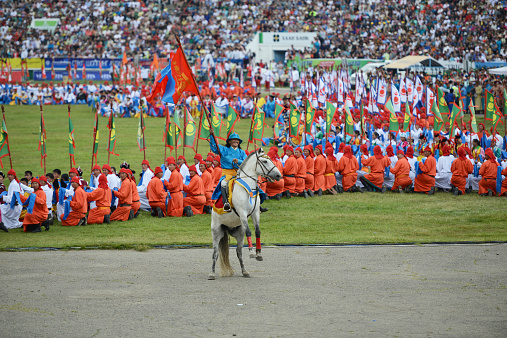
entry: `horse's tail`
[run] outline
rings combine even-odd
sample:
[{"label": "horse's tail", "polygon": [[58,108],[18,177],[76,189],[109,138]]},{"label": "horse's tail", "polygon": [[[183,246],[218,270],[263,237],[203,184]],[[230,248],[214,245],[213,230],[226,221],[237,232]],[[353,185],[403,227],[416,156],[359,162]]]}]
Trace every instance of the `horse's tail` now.
[{"label": "horse's tail", "polygon": [[223,231],[223,236],[219,242],[218,251],[219,251],[218,258],[220,266],[220,277],[228,277],[232,276],[234,272],[230,263],[229,256],[229,234],[226,227],[222,225]]}]

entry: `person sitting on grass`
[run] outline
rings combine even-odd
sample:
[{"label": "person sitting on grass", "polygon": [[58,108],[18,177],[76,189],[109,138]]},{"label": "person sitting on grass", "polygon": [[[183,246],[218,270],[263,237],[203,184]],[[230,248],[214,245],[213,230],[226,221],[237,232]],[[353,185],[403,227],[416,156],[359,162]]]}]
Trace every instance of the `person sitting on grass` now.
[{"label": "person sitting on grass", "polygon": [[148,184],[147,189],[146,195],[149,201],[149,204],[151,208],[151,215],[161,218],[166,216],[166,201],[167,193],[164,189],[164,185],[161,180],[164,173],[161,167],[156,167],[155,170],[154,175]]},{"label": "person sitting on grass", "polygon": [[[35,198],[32,211],[30,210],[31,204],[28,205],[28,211],[24,218],[23,222],[23,226],[24,232],[30,232],[34,233],[41,232],[41,225],[45,227],[46,231],[49,231],[48,212],[46,202],[46,195],[44,191],[40,188],[40,181],[36,178],[32,178],[32,184],[33,194],[35,194]],[[24,195],[20,195],[21,202],[24,203],[31,197],[25,197]]]}]

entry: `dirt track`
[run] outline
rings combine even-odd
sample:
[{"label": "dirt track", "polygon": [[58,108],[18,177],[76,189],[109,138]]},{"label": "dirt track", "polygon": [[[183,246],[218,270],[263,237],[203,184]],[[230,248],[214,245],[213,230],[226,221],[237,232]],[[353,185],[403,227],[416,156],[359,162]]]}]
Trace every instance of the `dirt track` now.
[{"label": "dirt track", "polygon": [[235,254],[231,252],[235,276],[208,282],[207,278],[211,265],[211,249],[151,250],[146,252],[126,251],[1,252],[0,332],[2,337],[92,337],[132,336],[141,337],[182,336],[350,336],[471,336],[503,337],[507,335],[507,244],[488,245],[313,247],[264,248],[264,262],[247,259],[246,266],[253,278],[241,278]]}]

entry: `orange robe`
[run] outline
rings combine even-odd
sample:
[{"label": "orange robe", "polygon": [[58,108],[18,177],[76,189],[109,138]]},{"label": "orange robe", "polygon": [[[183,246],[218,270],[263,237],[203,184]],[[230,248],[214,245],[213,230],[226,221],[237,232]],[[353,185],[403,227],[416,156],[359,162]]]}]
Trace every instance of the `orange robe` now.
[{"label": "orange robe", "polygon": [[436,165],[436,161],[432,154],[426,159],[425,163],[420,162],[419,167],[422,173],[417,176],[414,181],[414,192],[423,192],[428,193],[435,185]]},{"label": "orange robe", "polygon": [[478,173],[483,177],[479,182],[479,189],[478,193],[483,194],[488,193],[488,189],[491,189],[495,194],[496,192],[497,165],[496,162],[492,162],[491,160],[486,160],[482,165]]},{"label": "orange robe", "polygon": [[304,160],[303,156],[300,156],[296,158],[297,165],[296,182],[296,187],[295,189],[298,194],[303,192],[305,189],[305,185],[306,173],[307,171],[305,159]]},{"label": "orange robe", "polygon": [[[280,194],[285,191],[284,186],[284,179],[279,179],[281,180],[270,183],[272,182],[267,182],[266,187],[266,194],[270,197]],[[282,163],[278,160],[274,160],[276,161],[273,161],[280,173],[283,173],[283,167]]]},{"label": "orange robe", "polygon": [[90,209],[88,216],[87,223],[90,224],[102,224],[104,220],[104,216],[110,214],[110,209],[111,201],[112,197],[110,189],[97,188],[94,191],[87,193],[87,202],[96,201],[96,208]]},{"label": "orange robe", "polygon": [[305,159],[306,170],[305,183],[305,190],[314,190],[314,168],[315,162],[313,158],[309,156]]},{"label": "orange robe", "polygon": [[134,214],[137,213],[141,206],[139,192],[138,194],[137,186],[135,182],[131,180],[130,185],[131,185],[132,195],[132,204],[131,208],[134,212]]},{"label": "orange robe", "polygon": [[202,173],[201,178],[203,182],[206,200],[205,205],[211,205],[211,197],[213,193],[214,189],[213,188],[213,179],[210,172],[206,170]]},{"label": "orange robe", "polygon": [[267,184],[267,180],[264,178],[260,176],[258,176],[258,184],[259,188],[263,190],[265,192],[266,192]]},{"label": "orange robe", "polygon": [[189,184],[183,186],[183,191],[187,193],[187,197],[183,198],[183,207],[190,206],[194,215],[203,213],[203,208],[206,202],[205,192],[204,189],[204,185],[202,179],[196,173],[191,179]]},{"label": "orange robe", "polygon": [[452,176],[450,183],[460,190],[462,194],[465,194],[466,186],[466,181],[468,177],[473,171],[473,165],[468,159],[462,160],[458,159],[453,160],[451,167]]},{"label": "orange robe", "polygon": [[332,160],[330,158],[326,158],[326,167],[324,176],[325,180],[325,190],[329,189],[333,187],[337,184],[335,174],[336,170],[338,166],[338,162],[336,159]]},{"label": "orange robe", "polygon": [[119,199],[118,206],[111,215],[110,220],[113,221],[127,221],[129,217],[130,212],[132,203],[132,192],[131,183],[129,179],[124,179],[119,190],[120,191],[114,191],[115,196]]},{"label": "orange robe", "polygon": [[285,191],[288,190],[292,194],[296,193],[296,178],[295,178],[298,171],[297,163],[296,159],[294,155],[290,155],[285,162],[283,169],[283,173],[284,187]]},{"label": "orange robe", "polygon": [[85,191],[79,186],[75,191],[74,197],[73,197],[71,203],[70,201],[70,206],[72,210],[69,214],[66,220],[62,220],[62,226],[76,226],[79,222],[86,214],[88,205],[87,202],[87,196]]},{"label": "orange robe", "polygon": [[[501,191],[500,196],[505,196],[507,191],[507,178],[503,180],[501,187]],[[501,174],[507,177],[507,168],[506,168],[502,170]]]},{"label": "orange robe", "polygon": [[384,182],[385,168],[391,165],[391,162],[389,158],[385,156],[381,159],[377,159],[374,155],[366,159],[362,158],[362,165],[370,167],[370,173],[364,176],[366,179],[381,190]]},{"label": "orange robe", "polygon": [[[43,222],[47,220],[48,216],[48,209],[46,203],[46,195],[44,191],[40,188],[34,192],[36,195],[35,201],[32,214],[26,213],[23,222],[23,226],[24,232],[27,232],[27,225],[41,224]],[[20,195],[20,200],[24,203],[28,198],[21,194]]]},{"label": "orange robe", "polygon": [[402,189],[404,189],[411,184],[412,184],[412,180],[409,176],[410,170],[410,165],[406,157],[403,157],[396,162],[395,167],[390,169],[390,172],[395,175],[395,180],[391,189],[393,191],[397,190],[400,185]]},{"label": "orange robe", "polygon": [[320,189],[325,190],[325,178],[324,176],[326,168],[326,158],[321,154],[320,154],[315,158],[314,167],[314,191],[318,191]]},{"label": "orange robe", "polygon": [[171,172],[170,180],[164,182],[166,187],[170,194],[170,197],[167,208],[167,215],[174,217],[182,217],[183,213],[183,179],[179,171],[176,169]]},{"label": "orange robe", "polygon": [[153,176],[148,184],[147,188],[146,195],[148,199],[150,207],[155,211],[158,206],[162,211],[164,216],[166,216],[166,207],[165,200],[166,202],[167,193],[164,189],[164,185],[161,180],[157,176]]},{"label": "orange robe", "polygon": [[357,178],[357,170],[359,169],[359,165],[357,159],[353,156],[349,158],[345,156],[342,156],[338,164],[337,171],[339,171],[343,176],[342,180],[342,184],[344,191],[347,191],[356,184]]},{"label": "orange robe", "polygon": [[212,177],[213,179],[213,188],[217,188],[216,187],[219,181],[222,176],[222,168],[219,166],[213,169]]}]

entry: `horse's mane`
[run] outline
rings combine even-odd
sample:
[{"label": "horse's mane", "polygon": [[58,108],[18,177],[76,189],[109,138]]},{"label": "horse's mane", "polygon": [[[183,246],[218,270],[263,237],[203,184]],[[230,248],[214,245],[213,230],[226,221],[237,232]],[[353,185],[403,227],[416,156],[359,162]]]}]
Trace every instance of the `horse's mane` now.
[{"label": "horse's mane", "polygon": [[[251,157],[256,154],[254,153],[258,151],[259,150],[255,150],[251,152],[243,162],[239,168],[239,170],[243,170],[245,168],[243,168],[245,164],[250,158]],[[263,151],[262,151],[263,153],[265,152]],[[262,149],[261,147],[260,149]]]}]

